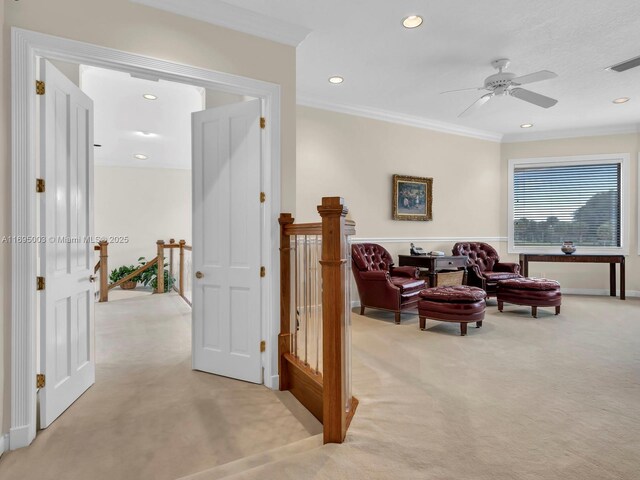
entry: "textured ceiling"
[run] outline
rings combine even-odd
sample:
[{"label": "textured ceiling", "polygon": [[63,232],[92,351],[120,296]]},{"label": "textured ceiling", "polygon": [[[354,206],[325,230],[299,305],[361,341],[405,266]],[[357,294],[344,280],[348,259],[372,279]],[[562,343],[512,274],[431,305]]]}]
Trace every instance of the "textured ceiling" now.
[{"label": "textured ceiling", "polygon": [[[358,106],[412,116],[505,135],[507,139],[539,133],[635,125],[640,122],[640,67],[623,73],[605,72],[604,67],[640,54],[640,2],[633,0],[606,2],[599,0],[486,0],[482,1],[450,0],[440,2],[368,0],[227,0],[227,3],[310,29],[312,33],[298,46],[297,63],[298,96],[304,103]],[[530,85],[530,89],[558,99],[560,103],[547,110],[510,98],[499,98],[468,118],[458,119],[457,115],[478,98],[483,92],[471,91],[440,96],[441,91],[482,85],[483,79],[493,73],[490,62],[503,56],[512,60],[510,71],[521,75],[547,68],[559,74],[559,78]],[[421,14],[425,20],[421,28],[406,30],[401,25],[402,18],[410,14]],[[346,80],[339,87],[328,84],[327,77],[338,74]],[[623,96],[633,98],[626,105],[613,105],[610,100]],[[535,127],[524,132],[519,126],[523,123],[533,123]]]},{"label": "textured ceiling", "polygon": [[[126,73],[94,67],[81,66],[81,88],[94,101],[94,142],[103,146],[95,149],[95,160],[98,165],[115,165],[133,167],[191,168],[191,113],[204,109],[204,92],[202,88],[173,82],[157,81],[135,78]],[[147,100],[142,97],[146,92],[157,96],[157,100]],[[148,158],[144,160],[134,158],[134,154],[145,154]],[[139,132],[145,132],[153,135],[144,135]]]}]

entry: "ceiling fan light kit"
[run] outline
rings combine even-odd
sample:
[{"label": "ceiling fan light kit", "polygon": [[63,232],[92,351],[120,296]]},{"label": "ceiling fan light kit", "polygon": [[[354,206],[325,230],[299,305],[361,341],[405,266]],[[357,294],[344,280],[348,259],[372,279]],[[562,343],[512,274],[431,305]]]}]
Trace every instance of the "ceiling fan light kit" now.
[{"label": "ceiling fan light kit", "polygon": [[486,78],[483,87],[477,87],[465,89],[447,91],[441,93],[449,93],[466,90],[488,90],[490,93],[484,95],[459,115],[459,117],[467,116],[496,96],[510,96],[544,108],[550,108],[556,104],[557,100],[520,87],[522,85],[528,84],[549,79],[556,78],[557,74],[548,70],[543,70],[522,76],[517,76],[513,73],[504,71],[510,64],[510,59],[499,59],[491,62],[491,65],[499,72]]}]

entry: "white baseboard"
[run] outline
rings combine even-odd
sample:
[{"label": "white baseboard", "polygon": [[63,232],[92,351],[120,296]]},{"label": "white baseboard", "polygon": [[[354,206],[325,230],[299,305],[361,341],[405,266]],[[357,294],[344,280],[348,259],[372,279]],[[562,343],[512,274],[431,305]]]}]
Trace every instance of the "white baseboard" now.
[{"label": "white baseboard", "polygon": [[9,433],[0,436],[0,458],[4,452],[9,450]]},{"label": "white baseboard", "polygon": [[265,379],[265,386],[273,390],[279,390],[279,375],[272,375],[269,379]]},{"label": "white baseboard", "polygon": [[[569,288],[561,288],[562,294],[579,295],[602,296],[609,296],[609,289],[591,289]],[[640,297],[640,291],[631,290],[626,290],[625,293],[626,297]],[[615,295],[619,296],[619,290],[617,290]]]},{"label": "white baseboard", "polygon": [[[10,430],[8,438],[8,445],[5,447],[14,450],[20,448],[25,447],[30,444],[30,425],[25,425],[20,427],[12,428]],[[35,435],[31,438],[35,437]]]}]

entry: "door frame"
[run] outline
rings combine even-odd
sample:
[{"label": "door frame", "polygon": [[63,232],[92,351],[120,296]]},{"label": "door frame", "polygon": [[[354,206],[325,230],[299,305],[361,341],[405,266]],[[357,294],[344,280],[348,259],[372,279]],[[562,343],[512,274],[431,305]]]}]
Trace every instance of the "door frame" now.
[{"label": "door frame", "polygon": [[[261,319],[262,337],[266,342],[266,350],[262,355],[265,386],[278,389],[277,351],[279,328],[279,255],[277,241],[279,234],[277,229],[281,200],[281,87],[277,84],[226,73],[195,67],[13,27],[11,31],[11,82],[12,104],[11,120],[12,202],[12,236],[33,240],[37,234],[36,214],[37,196],[35,188],[38,126],[36,122],[36,98],[35,89],[37,57],[78,63],[133,73],[151,75],[165,80],[176,81],[235,94],[261,98],[263,116],[268,119],[262,138],[262,166],[261,185],[267,199],[262,210],[261,228],[262,234],[261,257],[267,276],[262,280],[261,299]],[[36,334],[37,295],[35,285],[37,270],[37,243],[22,242],[12,244],[11,331],[11,425],[9,435],[9,448],[13,450],[30,444],[36,436],[36,384],[38,340]]]}]

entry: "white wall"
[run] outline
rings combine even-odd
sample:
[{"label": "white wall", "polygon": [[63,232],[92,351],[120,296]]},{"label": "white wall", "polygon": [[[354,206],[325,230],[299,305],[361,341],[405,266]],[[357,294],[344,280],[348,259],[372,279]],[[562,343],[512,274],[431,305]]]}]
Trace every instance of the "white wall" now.
[{"label": "white wall", "polygon": [[[282,204],[287,210],[295,207],[295,48],[133,3],[126,0],[27,0],[3,2],[4,30],[2,65],[4,81],[2,99],[2,118],[0,122],[0,187],[0,225],[6,234],[10,234],[10,158],[8,144],[9,132],[8,109],[10,94],[7,82],[10,72],[9,34],[13,26],[176,62],[271,82],[281,85],[282,101]],[[5,332],[5,346],[9,336],[10,310],[9,302],[10,248],[3,245],[0,252],[0,266],[2,282],[0,290],[0,310],[3,314],[0,329]],[[9,400],[8,349],[4,349],[0,358],[0,371],[4,371],[2,404],[0,408],[3,412],[1,433],[9,430]]]},{"label": "white wall", "polygon": [[142,256],[151,259],[156,256],[156,241],[161,239],[167,242],[172,238],[178,241],[184,238],[191,245],[191,170],[157,168],[139,168],[95,166],[95,231],[97,236],[128,236],[128,243],[111,243],[108,248],[109,271],[122,265],[137,265],[137,259]]},{"label": "white wall", "polygon": [[[10,394],[8,386],[10,375],[10,306],[9,300],[10,294],[10,281],[11,273],[10,246],[6,244],[0,244],[0,315],[2,319],[0,323],[0,437],[9,429],[4,427],[8,422],[8,409],[1,407],[9,404]],[[11,217],[9,208],[11,192],[11,181],[9,156],[10,148],[8,137],[10,121],[10,112],[8,99],[10,98],[9,87],[9,71],[5,67],[0,75],[0,214],[0,234],[10,234]],[[3,28],[0,32],[0,52],[4,60],[10,56],[9,51],[8,30],[4,25],[4,0],[0,0],[0,24]],[[0,440],[0,448],[4,442]]]}]

